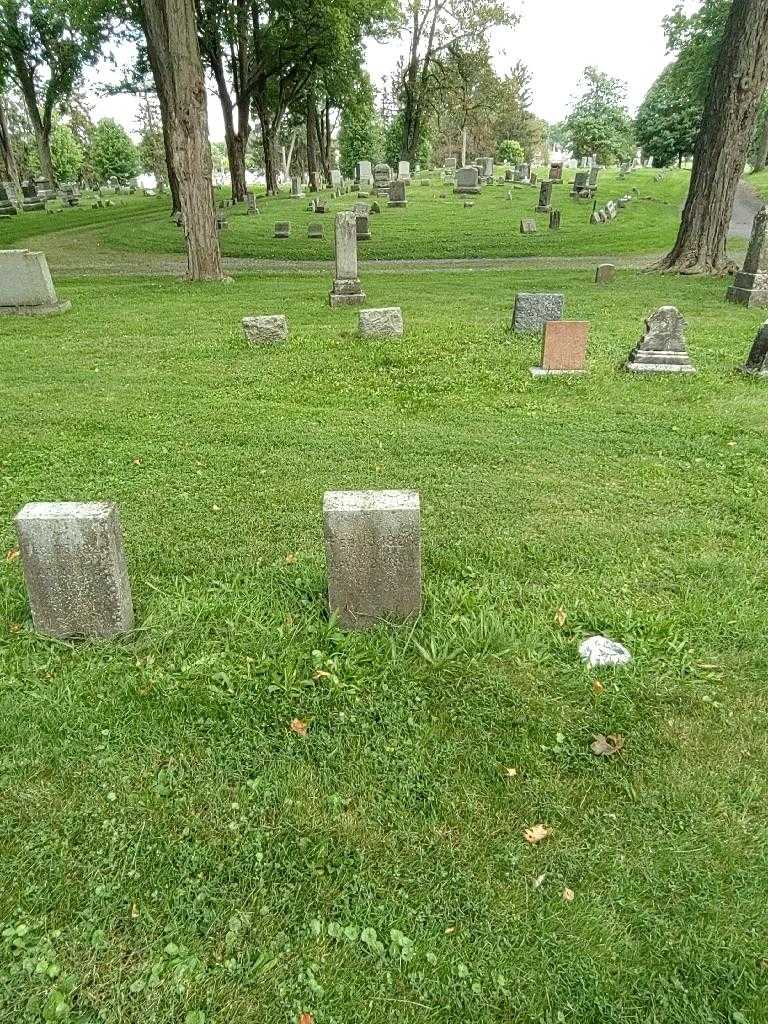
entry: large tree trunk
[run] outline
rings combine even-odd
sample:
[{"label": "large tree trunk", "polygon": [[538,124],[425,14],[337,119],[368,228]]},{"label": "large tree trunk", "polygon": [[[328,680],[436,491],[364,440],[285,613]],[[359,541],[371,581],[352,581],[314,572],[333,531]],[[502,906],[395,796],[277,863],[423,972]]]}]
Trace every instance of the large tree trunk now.
[{"label": "large tree trunk", "polygon": [[753,173],[757,173],[763,171],[768,163],[768,116],[767,114],[762,129],[762,133],[755,162],[753,168]]},{"label": "large tree trunk", "polygon": [[169,68],[163,49],[163,34],[158,31],[160,26],[149,24],[144,4],[139,0],[134,8],[134,12],[140,23],[145,35],[147,46],[147,54],[154,81],[160,109],[162,131],[169,187],[172,201],[172,215],[181,212],[181,192],[171,130],[172,116],[172,85],[169,79]]},{"label": "large tree trunk", "polygon": [[[216,83],[223,115],[226,145],[233,201],[243,203],[247,191],[246,178],[245,156],[250,129],[248,118],[248,97],[239,100],[236,107],[231,100],[225,74],[221,52],[208,56]],[[234,119],[234,110],[237,109],[237,128]]]},{"label": "large tree trunk", "polygon": [[696,144],[689,192],[676,244],[661,264],[663,268],[682,273],[723,273],[727,268],[726,241],[738,183],[743,173],[760,101],[768,83],[768,3],[764,0],[734,0],[729,16],[720,50],[709,85],[701,131]]},{"label": "large tree trunk", "polygon": [[309,190],[315,193],[318,189],[318,177],[319,173],[318,162],[318,154],[319,144],[317,122],[317,112],[314,93],[309,89],[306,105],[307,168],[309,176]]},{"label": "large tree trunk", "polygon": [[9,131],[3,99],[0,95],[0,151],[7,178],[13,185],[16,190],[18,209],[23,211],[23,204],[21,200],[21,190],[17,164],[13,150],[11,136]]},{"label": "large tree trunk", "polygon": [[35,87],[34,76],[24,60],[23,55],[14,53],[13,60],[17,78],[36,140],[42,175],[49,180],[52,185],[56,185],[56,177],[50,149],[50,118],[47,125],[40,113]]},{"label": "large tree trunk", "polygon": [[206,96],[203,71],[198,45],[195,12],[192,0],[144,0],[147,29],[161,45],[162,61],[170,88],[170,131],[179,179],[181,208],[186,234],[188,267],[187,278],[191,281],[219,281],[223,279],[212,191],[212,167],[207,119]]}]

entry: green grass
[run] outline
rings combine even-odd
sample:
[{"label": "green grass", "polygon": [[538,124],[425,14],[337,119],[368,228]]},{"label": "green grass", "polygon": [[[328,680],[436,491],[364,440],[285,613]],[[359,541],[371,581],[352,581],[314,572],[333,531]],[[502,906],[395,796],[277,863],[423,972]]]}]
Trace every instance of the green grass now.
[{"label": "green grass", "polygon": [[[688,171],[668,171],[663,182],[655,183],[653,171],[639,170],[621,179],[614,170],[601,172],[599,197],[601,204],[637,188],[640,197],[613,222],[603,225],[589,225],[593,202],[569,198],[572,171],[566,175],[568,182],[554,189],[554,204],[562,210],[562,230],[556,233],[548,230],[548,215],[532,214],[538,200],[538,187],[486,186],[472,208],[464,209],[462,197],[454,196],[450,186],[409,186],[407,209],[389,209],[381,199],[382,212],[371,217],[372,240],[360,243],[360,256],[365,259],[399,259],[598,255],[661,252],[670,247],[676,235],[680,209],[688,186]],[[358,202],[356,194],[328,200],[329,212],[323,215],[309,213],[307,199],[291,200],[287,194],[261,201],[262,214],[247,217],[244,207],[225,211],[229,223],[220,235],[222,252],[227,256],[301,260],[332,259],[334,213]],[[97,245],[119,251],[159,254],[185,252],[183,233],[170,221],[164,200],[155,199],[136,204],[131,215],[115,220],[105,217],[104,229],[82,237],[83,246]],[[53,216],[42,214],[26,214],[24,231],[46,232]],[[534,215],[540,228],[535,235],[522,236],[519,231],[520,219]],[[274,239],[274,223],[288,219],[293,227],[289,240]],[[325,240],[307,239],[308,224],[319,221],[325,224]],[[0,245],[7,244],[7,223],[0,226]],[[75,214],[58,214],[59,218],[72,218]],[[12,230],[20,230],[14,220]],[[512,189],[513,200],[506,199]]]},{"label": "green grass", "polygon": [[[0,321],[0,545],[13,549],[12,515],[29,499],[115,499],[121,508],[138,618],[136,634],[115,645],[53,643],[32,634],[18,560],[0,561],[0,922],[0,1021],[198,1024],[295,1022],[307,1010],[318,1024],[456,1022],[755,1024],[768,1020],[766,852],[766,385],[736,375],[763,314],[724,303],[724,282],[623,273],[601,290],[583,272],[366,275],[370,305],[402,304],[406,338],[377,344],[356,339],[354,311],[330,311],[322,277],[239,277],[231,286],[187,287],[170,280],[58,281],[74,309],[58,319]],[[320,505],[325,488],[414,487],[422,494],[426,603],[417,625],[344,635],[327,617]],[[533,381],[537,341],[509,336],[506,326],[516,289],[563,288],[569,316],[592,320],[589,377]],[[651,308],[670,301],[686,314],[696,378],[636,377],[617,372]],[[635,652],[632,667],[589,674],[577,661],[577,642],[595,630],[618,638]],[[287,311],[292,335],[285,347],[250,350],[239,337],[242,314]],[[595,759],[587,748],[597,732],[623,734],[626,752],[609,762]],[[555,831],[539,848],[526,845],[521,830],[542,821]],[[310,722],[306,740],[288,731],[294,716]]]},{"label": "green grass", "polygon": [[121,195],[105,196],[113,201],[114,206],[93,209],[85,207],[67,208],[58,212],[34,211],[25,213],[0,222],[0,248],[9,248],[39,235],[81,228],[87,228],[100,225],[111,226],[121,225],[137,216],[151,215],[160,218],[168,218],[168,200],[161,197],[149,198],[137,194],[133,196]]},{"label": "green grass", "polygon": [[762,172],[749,174],[745,179],[762,197],[768,199],[768,170]]}]

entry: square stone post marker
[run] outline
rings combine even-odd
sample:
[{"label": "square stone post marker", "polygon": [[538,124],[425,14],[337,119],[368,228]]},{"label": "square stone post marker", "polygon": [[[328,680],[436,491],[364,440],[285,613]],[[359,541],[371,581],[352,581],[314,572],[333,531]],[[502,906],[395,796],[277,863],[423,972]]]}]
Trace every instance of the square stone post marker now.
[{"label": "square stone post marker", "polygon": [[20,552],[35,629],[42,634],[58,638],[110,638],[131,630],[134,622],[131,592],[125,559],[118,509],[109,502],[86,503],[70,502],[35,502],[24,506],[15,518],[20,545]]},{"label": "square stone post marker", "polygon": [[731,302],[751,307],[768,307],[768,207],[764,206],[754,218],[750,243],[742,270],[735,275],[733,286],[728,289],[726,297]]},{"label": "square stone post marker", "polygon": [[332,290],[329,297],[331,307],[363,305],[366,297],[362,289],[358,274],[357,243],[357,218],[353,209],[337,213],[335,220],[335,276]]},{"label": "square stone post marker", "polygon": [[400,491],[325,492],[323,506],[324,526],[328,573],[329,611],[337,614],[342,627],[358,630],[370,628],[379,621],[419,616],[421,608],[420,498],[416,492]]}]

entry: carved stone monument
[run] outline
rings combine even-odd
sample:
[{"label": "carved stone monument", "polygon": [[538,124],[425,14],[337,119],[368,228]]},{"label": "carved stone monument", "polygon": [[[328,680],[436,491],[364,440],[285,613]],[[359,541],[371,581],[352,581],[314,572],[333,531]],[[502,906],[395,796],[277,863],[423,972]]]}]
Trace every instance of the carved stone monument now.
[{"label": "carved stone monument", "polygon": [[655,311],[646,321],[646,331],[638,346],[630,354],[626,369],[632,372],[673,372],[691,374],[696,371],[688,355],[684,331],[687,324],[675,306],[665,306]]},{"label": "carved stone monument", "polygon": [[742,270],[735,275],[734,282],[727,292],[727,301],[751,307],[763,307],[768,305],[768,206],[764,206],[755,217],[749,246]]}]

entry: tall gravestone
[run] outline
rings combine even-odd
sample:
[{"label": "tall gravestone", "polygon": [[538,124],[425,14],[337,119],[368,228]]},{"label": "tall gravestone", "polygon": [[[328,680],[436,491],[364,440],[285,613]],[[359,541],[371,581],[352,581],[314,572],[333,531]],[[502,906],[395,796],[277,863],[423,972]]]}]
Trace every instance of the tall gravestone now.
[{"label": "tall gravestone", "polygon": [[33,252],[26,250],[0,250],[0,314],[13,315],[47,315],[66,311],[72,304],[68,301],[59,301],[52,280],[45,255],[39,252]]},{"label": "tall gravestone", "polygon": [[546,213],[550,212],[551,206],[552,189],[553,187],[552,182],[548,181],[542,181],[540,187],[540,191],[538,203],[537,212]]},{"label": "tall gravestone", "polygon": [[687,352],[687,346],[684,333],[686,322],[675,306],[665,306],[655,311],[646,321],[646,329],[643,337],[637,347],[631,353],[625,369],[634,372],[673,372],[691,374],[695,371]]},{"label": "tall gravestone", "polygon": [[421,609],[421,568],[420,501],[418,493],[405,491],[326,492],[323,502],[324,529],[328,572],[328,590],[329,608],[345,629],[367,629],[382,621],[417,617]]},{"label": "tall gravestone", "polygon": [[129,631],[133,628],[133,607],[118,511],[112,503],[36,502],[24,506],[15,518],[22,563],[35,630],[45,635],[58,638],[110,638]]},{"label": "tall gravestone", "polygon": [[304,194],[301,188],[301,179],[295,175],[291,180],[291,199],[297,199],[304,198]]},{"label": "tall gravestone", "polygon": [[563,163],[559,161],[550,164],[549,175],[550,181],[557,184],[562,183],[563,171]]},{"label": "tall gravestone", "polygon": [[406,161],[399,161],[398,166],[398,180],[405,182],[411,182],[411,169],[409,161],[405,160]]},{"label": "tall gravestone", "polygon": [[480,194],[481,190],[479,183],[479,176],[477,168],[473,166],[468,166],[457,169],[455,182],[454,194]]},{"label": "tall gravestone", "polygon": [[759,307],[768,306],[768,206],[763,206],[754,219],[750,243],[742,270],[735,275],[734,282],[727,292],[727,301],[751,307]]},{"label": "tall gravestone", "polygon": [[366,188],[371,186],[373,179],[373,171],[371,162],[367,160],[360,160],[356,166],[356,177],[358,184]]},{"label": "tall gravestone", "polygon": [[747,359],[745,365],[741,368],[743,372],[762,377],[768,377],[768,320],[760,328],[754,341]]},{"label": "tall gravestone", "polygon": [[358,275],[357,240],[357,217],[353,210],[337,213],[335,220],[335,277],[329,299],[331,307],[364,305],[365,297]]},{"label": "tall gravestone", "polygon": [[388,197],[388,207],[403,208],[407,206],[405,181],[399,179],[390,183]]},{"label": "tall gravestone", "polygon": [[392,174],[391,169],[388,164],[378,164],[374,167],[373,174],[375,187],[379,196],[383,197],[387,197]]}]

